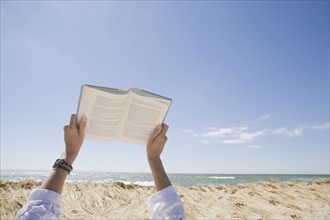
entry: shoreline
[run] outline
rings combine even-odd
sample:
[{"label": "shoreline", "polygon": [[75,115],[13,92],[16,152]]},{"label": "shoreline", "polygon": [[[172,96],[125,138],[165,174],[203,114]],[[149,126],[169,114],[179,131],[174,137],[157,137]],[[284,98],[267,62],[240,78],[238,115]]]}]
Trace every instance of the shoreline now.
[{"label": "shoreline", "polygon": [[[203,173],[199,174],[173,173],[169,173],[168,175],[173,184],[188,186],[199,184],[205,185],[206,184],[229,184],[231,185],[251,183],[259,181],[267,181],[271,180],[280,181],[312,181],[330,178],[330,174],[227,174],[221,174]],[[142,185],[153,185],[153,181],[151,173],[123,172],[98,172],[76,171],[65,181],[68,183],[73,183],[77,182],[82,183],[87,183],[91,181],[103,183],[122,182],[126,184],[134,183]],[[20,181],[27,179],[43,181],[49,175],[49,171],[23,170],[1,170],[1,175],[0,179],[5,180],[16,180]]]},{"label": "shoreline", "polygon": [[[238,219],[329,219],[330,217],[330,178],[314,181],[280,181],[272,180],[233,185],[225,184],[200,185],[186,186],[175,185],[180,195],[185,207],[187,219]],[[149,219],[148,211],[145,203],[148,197],[155,191],[153,186],[142,186],[131,184],[125,184],[121,182],[109,183],[66,183],[64,187],[62,201],[62,219]],[[1,219],[14,219],[16,213],[26,202],[31,191],[41,185],[42,181],[33,181],[29,180],[17,181],[0,180],[0,187],[1,195],[0,199],[1,215]]]}]

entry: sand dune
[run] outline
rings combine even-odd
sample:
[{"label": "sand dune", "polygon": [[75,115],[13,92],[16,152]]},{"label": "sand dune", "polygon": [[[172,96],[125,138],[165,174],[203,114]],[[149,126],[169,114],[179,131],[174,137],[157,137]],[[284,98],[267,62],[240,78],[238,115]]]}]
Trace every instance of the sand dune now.
[{"label": "sand dune", "polygon": [[[186,214],[188,219],[330,219],[330,179],[310,182],[282,182],[270,181],[247,184],[229,185],[198,185],[187,187],[177,186],[177,189],[184,203]],[[154,187],[131,185],[126,185],[122,183],[103,184],[99,183],[67,183],[64,188],[62,204],[62,219],[148,219],[148,214],[147,207],[145,203],[146,199],[154,192]],[[0,180],[0,189],[1,195],[0,199],[1,215],[1,219],[13,219],[16,213],[25,203],[31,190],[40,186],[41,182],[29,181],[13,182]]]}]

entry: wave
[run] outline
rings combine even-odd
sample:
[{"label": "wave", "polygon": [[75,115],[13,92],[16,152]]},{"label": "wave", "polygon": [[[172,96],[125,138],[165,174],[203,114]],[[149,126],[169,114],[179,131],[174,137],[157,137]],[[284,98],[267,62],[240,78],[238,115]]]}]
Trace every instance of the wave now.
[{"label": "wave", "polygon": [[235,179],[235,177],[233,176],[211,176],[207,178],[214,179]]},{"label": "wave", "polygon": [[113,181],[116,182],[120,182],[126,185],[131,185],[146,186],[153,186],[155,185],[153,181],[134,181],[136,182],[124,181],[119,180],[117,181]]}]

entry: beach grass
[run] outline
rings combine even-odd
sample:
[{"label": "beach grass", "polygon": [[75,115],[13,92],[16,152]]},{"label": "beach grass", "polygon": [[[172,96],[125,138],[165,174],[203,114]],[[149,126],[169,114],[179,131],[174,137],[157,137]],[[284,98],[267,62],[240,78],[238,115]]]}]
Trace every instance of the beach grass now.
[{"label": "beach grass", "polygon": [[[187,219],[330,219],[330,179],[321,180],[306,182],[282,182],[271,180],[252,183],[232,185],[210,185],[176,186],[185,207]],[[61,215],[62,219],[149,219],[148,210],[145,202],[150,195],[155,192],[153,186],[140,186],[132,184],[127,185],[119,182],[113,183],[91,183],[66,183],[64,188],[61,207],[62,211]],[[16,213],[26,202],[31,191],[41,186],[41,181],[23,180],[25,181],[14,181],[0,180],[1,198],[0,196],[1,219],[14,219]]]}]

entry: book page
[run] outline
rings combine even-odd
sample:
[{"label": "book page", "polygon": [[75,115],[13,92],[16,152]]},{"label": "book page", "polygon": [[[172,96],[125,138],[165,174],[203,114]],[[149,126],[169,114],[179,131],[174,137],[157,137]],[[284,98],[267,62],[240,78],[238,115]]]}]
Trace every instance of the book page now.
[{"label": "book page", "polygon": [[148,97],[161,100],[169,101],[171,102],[172,100],[171,99],[164,96],[159,95],[146,90],[142,90],[134,87],[131,87],[129,90],[135,94],[136,94],[143,97]]},{"label": "book page", "polygon": [[121,129],[121,133],[120,140],[127,141],[125,142],[141,145],[146,145],[150,135],[153,130],[157,125],[162,123],[165,117],[170,106],[171,102],[167,100],[161,100],[153,98],[147,97],[142,97],[133,93],[129,93],[129,105],[127,111],[124,115],[128,115],[126,119],[124,119],[126,122]]},{"label": "book page", "polygon": [[126,104],[128,96],[127,91],[119,90],[123,92],[115,91],[115,94],[108,92],[104,90],[99,90],[95,88],[87,86],[82,87],[82,92],[78,112],[78,121],[84,113],[87,117],[87,127],[85,133],[86,138],[89,138],[97,140],[106,141],[112,140],[116,137],[118,130]]}]

